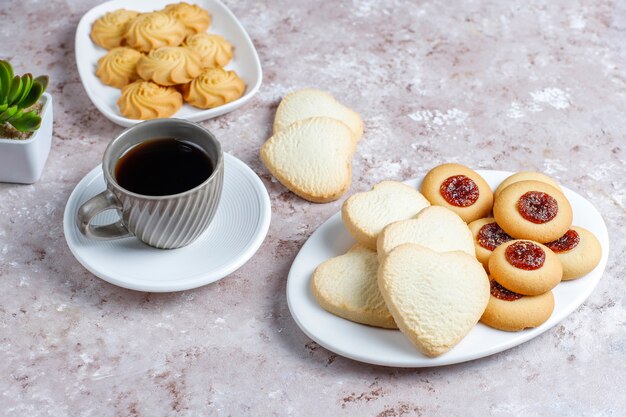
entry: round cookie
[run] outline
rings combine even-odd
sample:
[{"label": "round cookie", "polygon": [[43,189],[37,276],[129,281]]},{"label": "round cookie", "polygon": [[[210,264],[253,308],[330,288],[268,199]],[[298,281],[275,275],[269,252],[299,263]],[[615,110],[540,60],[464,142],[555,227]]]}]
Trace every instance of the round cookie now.
[{"label": "round cookie", "polygon": [[601,246],[597,238],[589,231],[580,227],[574,226],[560,238],[552,242],[546,243],[546,246],[550,248],[561,262],[563,269],[563,276],[562,280],[572,280],[584,276],[595,268],[600,261],[602,254]]},{"label": "round cookie", "polygon": [[493,193],[487,182],[474,170],[459,164],[450,163],[440,165],[430,170],[426,175],[422,183],[420,191],[429,201],[433,205],[443,206],[455,212],[467,223],[488,215],[493,205]]},{"label": "round cookie", "polygon": [[513,240],[502,244],[495,249],[489,259],[489,268],[492,278],[507,289],[523,295],[537,295],[545,293],[555,287],[561,280],[563,272],[562,266],[556,255],[548,248],[541,244],[525,240]]},{"label": "round cookie", "polygon": [[228,71],[221,68],[207,68],[202,73],[189,83],[182,86],[181,90],[185,101],[195,107],[206,109],[217,107],[233,101],[242,96],[245,90],[245,84],[235,71]]},{"label": "round cookie", "polygon": [[548,176],[542,173],[530,171],[521,171],[506,178],[497,188],[494,193],[494,198],[497,198],[501,191],[508,186],[514,183],[527,180],[532,180],[536,181],[543,182],[552,186],[560,191],[562,191],[560,186],[555,180]]},{"label": "round cookie", "polygon": [[572,223],[572,208],[564,194],[549,184],[537,181],[528,180],[514,183],[503,189],[495,200],[493,208],[493,216],[500,227],[508,234],[519,239],[527,239],[543,243],[550,242],[559,238],[569,229]]},{"label": "round cookie", "polygon": [[183,102],[182,95],[173,87],[167,87],[161,86],[150,81],[143,81],[139,80],[125,86],[117,103],[121,114],[127,118],[144,120],[169,117],[176,113],[182,106]]},{"label": "round cookie", "polygon": [[486,308],[480,320],[483,323],[489,326],[500,330],[511,331],[517,331],[532,327],[536,327],[544,323],[551,315],[554,309],[554,298],[551,291],[535,296],[526,296],[512,292],[506,289],[493,280],[491,280],[491,294]]},{"label": "round cookie", "polygon": [[482,263],[484,268],[488,273],[488,261],[493,251],[500,245],[514,239],[500,228],[492,217],[488,217],[473,221],[468,226],[472,233],[477,260]]},{"label": "round cookie", "polygon": [[103,83],[120,89],[139,78],[136,68],[138,62],[142,56],[140,52],[128,47],[117,47],[112,49],[105,55],[98,60],[96,74]]}]

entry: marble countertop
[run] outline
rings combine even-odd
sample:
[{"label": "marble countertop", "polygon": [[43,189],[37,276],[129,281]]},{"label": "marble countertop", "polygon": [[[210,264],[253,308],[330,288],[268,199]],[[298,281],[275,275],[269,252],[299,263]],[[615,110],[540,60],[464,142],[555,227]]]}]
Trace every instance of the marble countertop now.
[{"label": "marble countertop", "polygon": [[[626,254],[626,3],[606,0],[505,1],[388,1],[356,0],[352,2],[226,1],[250,33],[265,69],[262,88],[250,103],[232,113],[203,123],[219,137],[226,151],[245,161],[263,180],[271,195],[273,214],[269,234],[257,254],[239,270],[223,280],[195,290],[168,294],[141,293],[118,288],[93,276],[74,259],[63,238],[62,218],[65,202],[76,183],[99,162],[108,141],[123,130],[100,115],[83,90],[75,67],[74,34],[79,18],[98,2],[94,0],[11,1],[0,8],[0,57],[10,59],[18,71],[50,74],[55,106],[53,146],[42,178],[32,186],[0,184],[0,414],[4,416],[381,416],[619,416],[626,407],[626,272],[623,258]],[[366,132],[356,151],[351,192],[364,190],[382,179],[407,179],[420,176],[437,163],[456,161],[476,168],[543,171],[589,199],[601,212],[610,231],[611,247],[606,273],[589,299],[555,328],[516,348],[474,362],[432,369],[394,369],[358,363],[325,350],[301,332],[289,314],[284,292],[290,264],[309,235],[341,206],[342,201],[319,205],[302,201],[272,179],[257,157],[260,146],[270,134],[274,111],[282,95],[301,86],[327,89],[363,115]]]}]

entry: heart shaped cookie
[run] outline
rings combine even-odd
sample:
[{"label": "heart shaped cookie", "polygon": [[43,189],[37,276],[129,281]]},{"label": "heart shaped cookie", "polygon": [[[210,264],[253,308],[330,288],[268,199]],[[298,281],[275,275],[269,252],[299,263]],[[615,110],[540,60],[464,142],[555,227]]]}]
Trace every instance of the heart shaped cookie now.
[{"label": "heart shaped cookie", "polygon": [[481,264],[473,257],[463,252],[455,252],[439,253],[415,244],[407,243],[394,248],[383,260],[378,270],[378,283],[380,291],[397,325],[407,338],[424,354],[430,357],[438,356],[448,351],[463,339],[479,320],[488,303],[490,292],[489,280]]},{"label": "heart shaped cookie", "polygon": [[357,244],[352,247],[346,254],[330,259],[318,266],[314,272],[311,287],[315,298],[324,309],[340,317],[359,323],[379,327],[396,329],[397,327],[379,291],[377,280],[378,261],[376,252]]},{"label": "heart shaped cookie", "polygon": [[377,237],[384,227],[391,223],[412,218],[424,208],[430,206],[428,200],[417,190],[403,183],[395,181],[383,181],[373,186],[371,191],[357,193],[349,197],[342,206],[342,219],[350,234],[360,243],[367,247],[375,250]]},{"label": "heart shaped cookie", "polygon": [[279,105],[276,112],[273,128],[274,133],[283,130],[293,123],[297,121],[312,117],[327,117],[339,120],[347,125],[353,133],[354,140],[357,141],[363,136],[363,122],[359,114],[342,104],[330,94],[323,91],[308,88],[293,92],[285,96]]},{"label": "heart shaped cookie", "polygon": [[292,192],[308,201],[317,202],[326,202],[336,200],[348,190],[351,182],[351,158],[355,150],[355,143],[350,129],[343,123],[334,119],[325,117],[315,117],[293,123],[285,129],[278,132],[268,139],[262,147],[260,154],[262,161],[275,178]]},{"label": "heart shaped cookie", "polygon": [[475,257],[475,250],[472,233],[460,216],[445,207],[437,206],[430,206],[422,210],[412,219],[395,222],[385,227],[377,239],[377,248],[379,259],[381,259],[394,248],[405,243],[415,243],[438,252],[461,251]]}]

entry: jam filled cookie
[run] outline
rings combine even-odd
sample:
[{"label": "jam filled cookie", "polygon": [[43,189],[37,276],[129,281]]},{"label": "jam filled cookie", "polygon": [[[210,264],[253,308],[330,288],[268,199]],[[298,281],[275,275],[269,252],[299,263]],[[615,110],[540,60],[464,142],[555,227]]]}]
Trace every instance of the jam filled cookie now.
[{"label": "jam filled cookie", "polygon": [[504,243],[514,239],[501,229],[493,218],[489,217],[476,220],[470,223],[468,226],[472,233],[475,249],[477,259],[483,264],[484,268],[488,271],[488,261],[493,251],[494,250],[503,243]]},{"label": "jam filled cookie", "polygon": [[211,16],[206,10],[198,6],[198,5],[182,2],[175,4],[170,4],[165,7],[163,11],[181,21],[184,25],[186,29],[186,33],[190,35],[206,31],[211,23]]},{"label": "jam filled cookie", "polygon": [[550,242],[559,238],[569,229],[572,223],[572,209],[569,202],[563,193],[552,186],[542,182],[529,180],[517,182],[506,187],[496,198],[493,208],[493,214],[496,221],[505,232],[516,238],[527,239],[543,243]]},{"label": "jam filled cookie", "polygon": [[112,49],[105,55],[98,60],[98,64],[96,74],[103,83],[117,88],[121,88],[139,78],[136,69],[137,63],[142,56],[140,52],[128,47],[118,47]]},{"label": "jam filled cookie", "polygon": [[493,202],[493,193],[486,181],[476,172],[460,164],[444,164],[434,168],[428,172],[423,181],[421,188],[422,194],[434,205],[443,206],[455,212],[467,223],[488,215],[491,210]]},{"label": "jam filled cookie", "polygon": [[525,295],[537,295],[545,293],[555,287],[561,280],[563,272],[562,266],[557,257],[550,249],[539,243],[523,240],[513,240],[502,244],[495,249],[489,259],[489,270],[493,279],[509,290]]},{"label": "jam filled cookie", "polygon": [[186,34],[186,29],[183,23],[174,17],[163,12],[142,13],[132,20],[128,25],[125,35],[125,40],[129,46],[142,52],[148,52],[153,49],[165,46],[177,46],[181,44]]},{"label": "jam filled cookie", "polygon": [[548,184],[552,186],[560,191],[562,191],[558,183],[550,177],[542,173],[529,171],[523,171],[512,175],[506,178],[498,187],[494,193],[494,198],[497,198],[501,191],[511,184],[522,181],[531,180],[542,182]]},{"label": "jam filled cookie", "polygon": [[124,36],[129,22],[139,15],[139,12],[123,9],[119,9],[114,11],[106,13],[105,15],[94,22],[91,33],[91,39],[100,46],[106,49],[110,49],[121,46],[124,41]]},{"label": "jam filled cookie", "polygon": [[129,118],[145,120],[159,118],[169,117],[178,111],[182,105],[182,96],[174,87],[164,87],[156,84],[150,81],[136,81],[123,88],[121,96],[117,102],[122,115]]},{"label": "jam filled cookie", "polygon": [[552,242],[546,244],[557,256],[561,262],[563,269],[563,280],[570,280],[575,279],[587,274],[595,268],[600,261],[602,253],[601,245],[596,237],[589,231],[583,228],[574,226],[569,230],[560,238]]},{"label": "jam filled cookie", "polygon": [[479,321],[489,326],[500,330],[511,331],[519,331],[527,328],[536,327],[544,323],[551,315],[554,309],[554,298],[551,291],[535,296],[526,296],[508,290],[499,284],[495,280],[491,280],[491,293],[487,307]]},{"label": "jam filled cookie", "polygon": [[186,102],[195,107],[206,109],[213,108],[233,101],[241,97],[245,90],[245,84],[234,71],[227,71],[221,68],[208,68],[202,72],[199,76],[189,83],[182,86],[183,96]]},{"label": "jam filled cookie", "polygon": [[188,83],[196,77],[202,72],[202,67],[199,56],[194,52],[186,48],[174,46],[162,47],[152,50],[148,55],[142,56],[137,65],[137,73],[145,80],[151,80],[160,85],[167,86]]},{"label": "jam filled cookie", "polygon": [[192,50],[198,54],[201,58],[202,65],[205,67],[224,67],[229,63],[233,56],[233,46],[221,36],[212,34],[203,33],[199,33],[187,37],[183,46]]}]

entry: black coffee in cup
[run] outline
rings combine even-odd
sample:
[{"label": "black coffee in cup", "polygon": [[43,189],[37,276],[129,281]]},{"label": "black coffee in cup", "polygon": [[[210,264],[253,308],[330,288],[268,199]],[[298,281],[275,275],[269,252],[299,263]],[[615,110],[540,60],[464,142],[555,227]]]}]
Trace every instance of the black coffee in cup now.
[{"label": "black coffee in cup", "polygon": [[149,196],[162,196],[178,194],[196,187],[208,179],[214,170],[214,165],[208,154],[197,145],[183,139],[171,137],[164,137],[146,141],[134,146],[124,153],[118,161],[115,167],[115,178],[118,184],[123,188],[134,193]]}]

